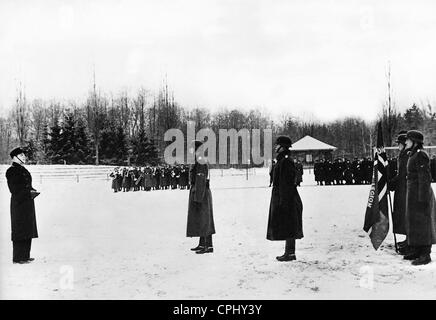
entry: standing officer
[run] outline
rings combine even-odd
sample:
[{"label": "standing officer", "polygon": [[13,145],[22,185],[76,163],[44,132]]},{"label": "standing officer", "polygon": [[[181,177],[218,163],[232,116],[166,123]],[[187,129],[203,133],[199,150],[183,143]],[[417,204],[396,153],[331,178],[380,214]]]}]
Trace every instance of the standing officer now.
[{"label": "standing officer", "polygon": [[296,260],[295,249],[295,240],[303,238],[302,219],[302,203],[295,184],[296,170],[293,160],[291,159],[289,149],[292,145],[291,139],[286,136],[279,136],[276,141],[275,150],[277,154],[273,175],[273,186],[269,211],[269,215],[267,231],[267,239],[272,241],[281,240],[286,240],[285,247],[285,253],[281,256],[275,258],[279,261],[289,261]]},{"label": "standing officer", "polygon": [[34,260],[30,255],[32,238],[38,238],[35,212],[34,199],[39,193],[32,187],[32,177],[28,170],[23,166],[27,159],[24,150],[20,148],[16,148],[9,153],[13,161],[11,166],[6,172],[6,176],[9,189],[11,193],[10,211],[11,215],[11,228],[12,230],[11,237],[13,244],[13,263],[23,264],[28,263]]},{"label": "standing officer", "polygon": [[[393,210],[392,214],[393,226],[393,232],[396,234],[406,235],[406,223],[405,218],[406,204],[407,182],[406,176],[407,174],[407,169],[408,155],[405,149],[407,131],[400,131],[396,141],[398,144],[399,154],[397,162],[397,168],[398,170],[396,176],[391,179],[388,184],[389,191],[394,191]],[[408,252],[407,243],[407,237],[406,240],[398,243],[400,253],[404,254]]]},{"label": "standing officer", "polygon": [[215,229],[213,216],[212,195],[209,186],[209,167],[206,159],[205,159],[197,152],[199,147],[204,143],[194,139],[195,164],[191,166],[190,171],[191,186],[189,195],[187,227],[187,237],[200,237],[199,241],[199,245],[191,250],[196,252],[197,254],[212,253],[213,251],[212,234],[215,234]]},{"label": "standing officer", "polygon": [[422,265],[427,264],[432,261],[430,256],[432,244],[436,244],[435,229],[436,202],[431,185],[431,179],[429,157],[427,153],[423,150],[423,142],[424,138],[422,133],[416,130],[408,130],[406,137],[406,148],[409,152],[409,158],[407,166],[406,227],[408,243],[411,250],[410,254],[403,256],[407,260],[413,260],[412,265]]}]

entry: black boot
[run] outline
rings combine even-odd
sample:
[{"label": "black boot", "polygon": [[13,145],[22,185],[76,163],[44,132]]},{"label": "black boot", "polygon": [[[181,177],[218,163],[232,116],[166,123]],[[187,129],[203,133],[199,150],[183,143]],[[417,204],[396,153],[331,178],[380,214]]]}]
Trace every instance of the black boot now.
[{"label": "black boot", "polygon": [[403,247],[399,247],[398,252],[399,254],[404,256],[409,254],[412,253],[413,253],[410,248],[410,247],[406,245],[406,246]]},{"label": "black boot", "polygon": [[281,256],[276,257],[277,260],[282,262],[287,261],[291,261],[296,260],[295,249],[295,239],[291,238],[289,239],[287,239],[285,245],[285,253]]},{"label": "black boot", "polygon": [[418,258],[413,261],[412,260],[412,265],[417,266],[421,265],[425,265],[431,262],[431,259],[430,254],[423,254],[425,255],[420,255]]},{"label": "black boot", "polygon": [[212,239],[212,235],[208,235],[210,236],[202,237],[200,239],[202,245],[203,243],[203,248],[200,250],[196,251],[196,254],[202,254],[209,253],[213,253],[213,246]]},{"label": "black boot", "polygon": [[276,257],[277,260],[283,262],[287,261],[291,261],[296,260],[296,256],[295,254],[285,253],[284,255]]},{"label": "black boot", "polygon": [[209,253],[213,253],[213,247],[202,247],[204,248],[198,251],[196,251],[196,254],[202,254]]},{"label": "black boot", "polygon": [[420,257],[420,254],[418,252],[414,251],[413,251],[409,253],[404,256],[404,260],[414,260]]},{"label": "black boot", "polygon": [[398,248],[400,249],[407,246],[408,244],[406,239],[405,241],[399,242],[397,244]]},{"label": "black boot", "polygon": [[200,237],[199,239],[199,243],[197,247],[189,249],[192,251],[196,251],[203,250],[205,247],[205,239],[204,237]]}]

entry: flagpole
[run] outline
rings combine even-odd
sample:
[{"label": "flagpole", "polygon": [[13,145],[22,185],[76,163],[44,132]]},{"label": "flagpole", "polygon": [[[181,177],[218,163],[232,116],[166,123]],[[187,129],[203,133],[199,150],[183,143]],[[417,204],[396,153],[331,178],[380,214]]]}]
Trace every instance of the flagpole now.
[{"label": "flagpole", "polygon": [[[393,222],[393,211],[392,207],[391,194],[389,190],[388,191],[388,197],[390,209],[392,222]],[[396,236],[395,232],[393,231],[395,247],[396,252],[398,253],[398,248]]]},{"label": "flagpole", "polygon": [[[392,202],[391,197],[391,193],[388,187],[387,192],[387,193],[389,204],[391,215],[391,219],[393,224],[394,223],[393,214]],[[397,254],[398,252],[398,247],[397,242],[396,235],[393,229],[394,240],[395,246],[395,250]],[[388,161],[386,168],[386,170],[387,178],[391,177],[390,176],[390,166]]]}]

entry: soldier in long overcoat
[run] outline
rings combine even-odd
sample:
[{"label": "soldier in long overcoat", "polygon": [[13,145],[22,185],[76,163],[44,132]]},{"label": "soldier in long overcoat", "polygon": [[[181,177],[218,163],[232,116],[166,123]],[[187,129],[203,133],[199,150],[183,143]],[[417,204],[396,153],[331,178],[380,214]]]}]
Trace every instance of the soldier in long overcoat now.
[{"label": "soldier in long overcoat", "polygon": [[13,243],[13,263],[20,263],[18,264],[28,263],[34,260],[30,255],[32,238],[38,238],[34,200],[35,196],[39,194],[32,186],[32,177],[28,170],[23,166],[26,161],[26,156],[23,149],[19,148],[15,148],[10,154],[13,162],[11,167],[6,172],[7,183],[11,194],[10,210],[11,218],[11,239]]},{"label": "soldier in long overcoat", "polygon": [[[405,144],[407,131],[400,131],[396,141],[398,143],[399,153],[397,164],[397,174],[389,181],[388,185],[389,191],[394,191],[393,210],[392,214],[393,226],[393,232],[397,234],[406,235],[406,202],[407,182],[406,178],[407,170],[408,155],[405,149]],[[400,253],[408,253],[407,243],[407,239],[403,242],[398,242]]]},{"label": "soldier in long overcoat", "polygon": [[209,185],[209,167],[207,161],[199,154],[197,154],[198,148],[202,145],[202,141],[194,140],[195,156],[195,164],[192,165],[190,169],[190,182],[191,186],[189,194],[187,228],[187,237],[200,237],[199,245],[191,250],[199,254],[209,253],[213,252],[212,234],[215,234],[215,229],[213,216],[212,197]]},{"label": "soldier in long overcoat", "polygon": [[119,177],[118,168],[115,168],[114,171],[109,174],[109,175],[112,179],[112,183],[111,186],[115,193],[119,191],[118,180],[119,182]]},{"label": "soldier in long overcoat", "polygon": [[295,252],[295,240],[303,238],[302,215],[302,202],[295,184],[296,169],[293,161],[290,156],[289,148],[291,147],[292,143],[290,138],[286,136],[279,136],[276,141],[276,145],[275,150],[277,154],[273,175],[273,185],[269,213],[267,232],[267,239],[272,241],[285,240],[285,254],[276,258],[280,261],[291,261],[296,259]]},{"label": "soldier in long overcoat", "polygon": [[189,175],[189,169],[185,166],[187,165],[183,165],[181,166],[180,177],[180,187],[181,189],[185,189],[188,185]]},{"label": "soldier in long overcoat", "polygon": [[295,182],[297,186],[301,186],[299,185],[303,182],[303,178],[304,170],[303,165],[300,161],[296,161],[295,163],[296,171],[296,175]]},{"label": "soldier in long overcoat", "polygon": [[148,165],[145,169],[144,184],[145,189],[146,191],[150,191],[153,185],[152,184],[152,170]]},{"label": "soldier in long overcoat", "polygon": [[409,159],[407,165],[407,185],[406,208],[406,227],[408,244],[412,252],[404,257],[407,260],[413,260],[412,265],[418,265],[428,264],[431,260],[430,256],[432,244],[436,244],[436,200],[431,185],[430,163],[428,154],[423,149],[423,144],[424,138],[421,132],[414,130],[407,131],[406,147],[409,152]]}]

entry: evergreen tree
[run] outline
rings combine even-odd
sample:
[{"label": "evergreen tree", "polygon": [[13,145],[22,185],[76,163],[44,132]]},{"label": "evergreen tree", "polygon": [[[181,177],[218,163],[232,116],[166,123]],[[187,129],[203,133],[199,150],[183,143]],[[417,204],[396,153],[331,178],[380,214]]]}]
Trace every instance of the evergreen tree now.
[{"label": "evergreen tree", "polygon": [[57,122],[55,125],[50,128],[50,133],[48,134],[49,138],[48,139],[44,141],[44,143],[47,147],[47,158],[50,162],[55,164],[60,163],[64,163],[62,162],[61,161],[62,157],[61,153],[62,145],[62,141],[61,133],[62,129]]},{"label": "evergreen tree", "polygon": [[92,158],[90,144],[90,139],[88,134],[86,130],[86,127],[83,121],[79,118],[76,124],[76,153],[79,165],[80,164],[86,164],[90,163]]},{"label": "evergreen tree", "polygon": [[148,139],[144,130],[140,129],[136,137],[132,141],[132,152],[133,156],[132,163],[139,165],[145,165],[145,164],[156,160],[156,150],[154,146]]},{"label": "evergreen tree", "polygon": [[103,163],[108,164],[112,164],[115,160],[115,155],[116,149],[115,138],[116,136],[112,128],[108,127],[101,132],[100,149],[99,156],[100,154],[100,161]]},{"label": "evergreen tree", "polygon": [[116,164],[119,165],[124,165],[124,161],[126,157],[127,152],[127,148],[126,135],[123,128],[120,125],[117,129],[115,137],[115,154]]},{"label": "evergreen tree", "polygon": [[26,156],[28,160],[29,163],[36,163],[37,157],[36,159],[38,150],[36,143],[33,139],[28,139],[26,142],[26,148],[25,146],[26,152]]},{"label": "evergreen tree", "polygon": [[407,130],[415,129],[419,129],[423,126],[424,118],[422,111],[415,104],[410,108],[405,111],[404,116],[405,123]]},{"label": "evergreen tree", "polygon": [[74,164],[78,163],[78,157],[76,153],[77,147],[76,127],[76,122],[72,113],[66,113],[64,116],[61,135],[61,141],[62,143],[60,151],[64,160],[65,160],[67,164]]}]

